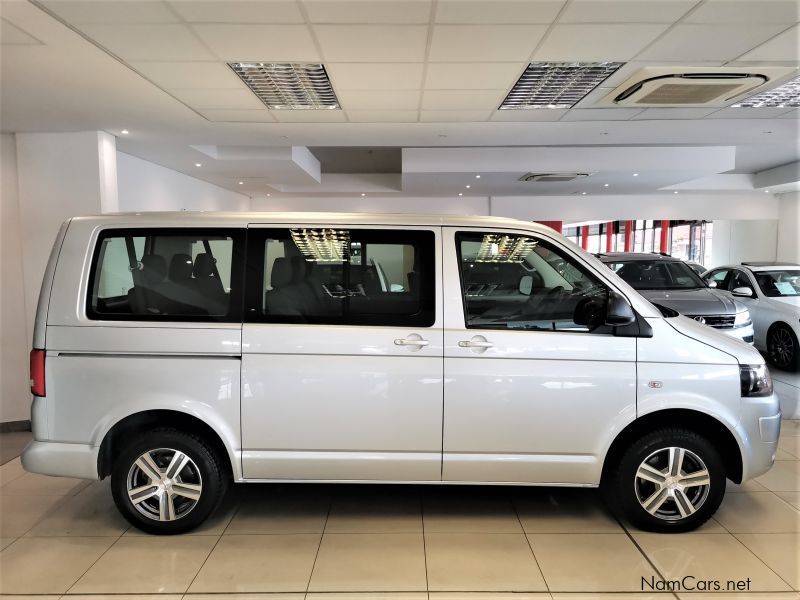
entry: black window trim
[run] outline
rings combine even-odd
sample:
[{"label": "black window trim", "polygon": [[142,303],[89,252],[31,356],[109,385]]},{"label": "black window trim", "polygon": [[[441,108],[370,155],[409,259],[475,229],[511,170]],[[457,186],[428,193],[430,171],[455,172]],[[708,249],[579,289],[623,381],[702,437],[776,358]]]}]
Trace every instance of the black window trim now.
[{"label": "black window trim", "polygon": [[[240,227],[155,227],[110,228],[101,230],[96,237],[92,254],[84,304],[86,318],[93,321],[120,321],[168,323],[172,322],[189,323],[232,323],[242,325],[245,249],[248,229],[244,226]],[[230,279],[231,291],[228,315],[215,316],[179,315],[147,315],[116,313],[110,314],[97,312],[91,304],[96,291],[95,287],[98,282],[98,263],[104,240],[111,238],[142,237],[154,236],[196,236],[201,240],[205,234],[212,237],[230,237],[233,242]]]}]

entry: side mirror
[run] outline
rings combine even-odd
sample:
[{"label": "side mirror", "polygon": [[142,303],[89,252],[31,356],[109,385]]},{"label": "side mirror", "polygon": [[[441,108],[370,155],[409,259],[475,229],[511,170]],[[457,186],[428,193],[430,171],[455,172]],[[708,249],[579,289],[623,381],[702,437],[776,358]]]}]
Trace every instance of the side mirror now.
[{"label": "side mirror", "polygon": [[532,292],[533,288],[533,276],[526,275],[521,277],[519,282],[518,289],[520,294],[527,295],[529,296]]},{"label": "side mirror", "polygon": [[717,288],[718,286],[718,282],[712,279],[707,281],[707,284],[709,288]]},{"label": "side mirror", "polygon": [[732,290],[732,296],[752,298],[754,294],[752,288],[747,286],[739,287]]},{"label": "side mirror", "polygon": [[636,316],[631,306],[625,298],[618,294],[611,292],[609,296],[606,313],[605,324],[611,326],[623,326],[633,324],[636,320]]}]

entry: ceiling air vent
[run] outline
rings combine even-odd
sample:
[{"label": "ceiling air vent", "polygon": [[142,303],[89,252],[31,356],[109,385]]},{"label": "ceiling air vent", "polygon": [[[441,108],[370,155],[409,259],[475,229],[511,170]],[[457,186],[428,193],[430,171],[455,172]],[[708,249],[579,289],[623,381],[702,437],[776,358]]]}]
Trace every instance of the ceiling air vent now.
[{"label": "ceiling air vent", "polygon": [[597,104],[600,106],[649,107],[704,107],[725,106],[732,100],[760,87],[781,74],[785,74],[786,70],[778,68],[758,68],[758,72],[749,72],[734,68],[715,68],[645,67],[614,90]]},{"label": "ceiling air vent", "polygon": [[518,181],[525,182],[567,182],[590,176],[590,173],[528,173],[521,177]]},{"label": "ceiling air vent", "polygon": [[530,63],[500,106],[499,110],[550,108],[571,108],[620,67],[624,63],[614,62],[603,63]]},{"label": "ceiling air vent", "polygon": [[340,109],[339,103],[325,69],[324,65],[317,63],[235,63],[228,63],[231,68],[269,109],[281,110]]}]

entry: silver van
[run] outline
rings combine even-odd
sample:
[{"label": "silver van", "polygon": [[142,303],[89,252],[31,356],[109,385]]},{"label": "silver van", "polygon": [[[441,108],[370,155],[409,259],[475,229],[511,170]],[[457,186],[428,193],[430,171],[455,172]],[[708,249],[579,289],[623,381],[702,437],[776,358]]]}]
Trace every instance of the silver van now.
[{"label": "silver van", "polygon": [[309,482],[464,483],[602,487],[611,508],[640,528],[668,532],[693,530],[712,516],[723,498],[727,479],[740,483],[766,472],[774,463],[781,413],[763,358],[749,346],[685,317],[665,315],[592,256],[544,226],[509,219],[480,217],[296,213],[180,213],[85,216],[64,222],[54,245],[40,294],[31,357],[33,441],[22,455],[23,466],[31,472],[91,479],[110,477],[115,503],[132,525],[151,533],[181,533],[196,527],[216,509],[231,482]]}]

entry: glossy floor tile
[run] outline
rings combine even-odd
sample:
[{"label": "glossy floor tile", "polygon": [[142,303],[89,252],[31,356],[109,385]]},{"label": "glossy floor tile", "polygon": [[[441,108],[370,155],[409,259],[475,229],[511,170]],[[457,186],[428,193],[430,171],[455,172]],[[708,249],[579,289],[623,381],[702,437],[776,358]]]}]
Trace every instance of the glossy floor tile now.
[{"label": "glossy floor tile", "polygon": [[737,534],[736,538],[743,544],[764,563],[790,585],[795,590],[800,589],[800,534],[787,533],[785,534]]},{"label": "glossy floor tile", "polygon": [[520,521],[526,533],[623,533],[622,526],[611,514],[601,501],[599,492],[592,493],[585,490],[563,490],[556,492],[546,490],[531,489],[520,491],[514,495],[514,502]]},{"label": "glossy floor tile", "polygon": [[720,508],[714,517],[723,527],[732,533],[775,533],[800,532],[800,514],[796,509],[773,493],[767,492],[751,492],[726,495]]}]

